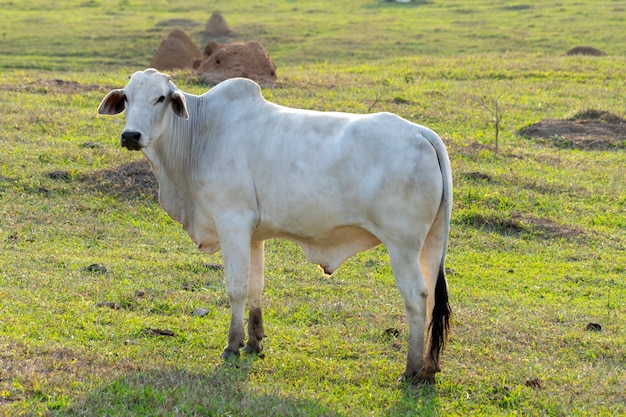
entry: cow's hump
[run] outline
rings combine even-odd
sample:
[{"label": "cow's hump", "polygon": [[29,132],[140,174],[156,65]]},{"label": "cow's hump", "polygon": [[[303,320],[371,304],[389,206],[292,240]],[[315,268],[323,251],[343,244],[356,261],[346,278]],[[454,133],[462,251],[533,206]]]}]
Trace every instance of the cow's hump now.
[{"label": "cow's hump", "polygon": [[217,96],[232,101],[255,101],[261,99],[263,99],[259,85],[253,81],[245,78],[233,78],[222,82],[209,91],[212,96]]}]

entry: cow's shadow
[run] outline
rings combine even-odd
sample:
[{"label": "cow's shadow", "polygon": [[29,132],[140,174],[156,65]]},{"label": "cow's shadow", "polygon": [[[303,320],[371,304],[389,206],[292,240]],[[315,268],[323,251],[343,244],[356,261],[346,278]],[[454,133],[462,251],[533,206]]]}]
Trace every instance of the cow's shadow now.
[{"label": "cow's shadow", "polygon": [[247,416],[280,415],[311,415],[330,416],[338,414],[322,405],[308,399],[292,399],[279,394],[278,387],[276,393],[259,393],[250,385],[248,376],[253,368],[254,354],[240,359],[225,361],[213,367],[212,371],[201,373],[181,369],[171,368],[154,369],[127,374],[111,381],[90,392],[85,398],[74,403],[67,408],[57,410],[51,415],[74,416],[176,415],[188,416],[220,415]]},{"label": "cow's shadow", "polygon": [[439,395],[435,384],[427,383],[412,385],[404,383],[399,386],[402,395],[398,401],[390,407],[384,411],[383,416],[418,416],[422,417],[437,416],[440,414],[439,410],[438,399]]},{"label": "cow's shadow", "polygon": [[[253,355],[246,355],[239,359],[221,362],[208,372],[196,372],[175,368],[153,369],[126,374],[98,387],[68,407],[55,410],[50,415],[69,416],[189,415],[197,416],[212,415],[252,416],[288,415],[305,416],[336,416],[344,415],[313,399],[295,398],[284,395],[278,386],[270,392],[259,390],[250,383],[249,376],[254,370],[254,363],[257,357]],[[420,386],[398,385],[403,395],[399,401],[386,410],[381,410],[381,415],[393,416],[402,415],[437,415],[436,406],[436,390],[430,385]]]}]

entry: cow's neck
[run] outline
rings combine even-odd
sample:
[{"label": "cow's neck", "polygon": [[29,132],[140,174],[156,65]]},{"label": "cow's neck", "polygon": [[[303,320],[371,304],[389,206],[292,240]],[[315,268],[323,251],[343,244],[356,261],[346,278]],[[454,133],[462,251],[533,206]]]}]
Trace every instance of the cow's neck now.
[{"label": "cow's neck", "polygon": [[144,153],[151,163],[154,172],[159,184],[159,201],[161,205],[173,219],[181,223],[188,232],[193,229],[194,219],[194,208],[195,202],[189,198],[195,194],[190,191],[194,188],[193,183],[198,176],[201,165],[199,161],[206,161],[210,146],[208,135],[209,118],[202,119],[195,116],[202,113],[198,109],[203,105],[201,97],[185,94],[190,118],[186,120],[175,116],[173,112],[168,112],[167,116],[166,125],[170,127],[163,136],[154,140],[153,146],[144,149]]}]

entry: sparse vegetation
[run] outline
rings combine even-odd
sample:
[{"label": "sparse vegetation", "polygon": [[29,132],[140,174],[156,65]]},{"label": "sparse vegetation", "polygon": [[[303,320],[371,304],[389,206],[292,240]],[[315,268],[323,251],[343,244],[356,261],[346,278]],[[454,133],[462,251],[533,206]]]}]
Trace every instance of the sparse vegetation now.
[{"label": "sparse vegetation", "polygon": [[504,114],[503,98],[504,93],[501,91],[493,91],[488,95],[483,95],[481,102],[482,106],[488,115],[488,123],[493,126],[494,134],[494,152],[497,156],[500,143],[500,134],[503,128]]},{"label": "sparse vegetation", "polygon": [[[199,254],[182,229],[157,206],[155,180],[140,155],[122,150],[117,143],[124,120],[96,116],[96,108],[107,90],[124,85],[130,72],[143,68],[169,28],[159,24],[175,18],[192,20],[200,30],[212,12],[203,1],[35,2],[7,2],[0,10],[3,19],[0,128],[0,415],[104,416],[185,415],[401,416],[488,415],[610,416],[626,414],[626,291],[624,257],[626,246],[626,154],[617,134],[592,136],[597,146],[583,146],[569,132],[556,132],[569,146],[516,134],[521,129],[544,120],[614,122],[604,114],[626,115],[622,84],[626,76],[622,27],[626,11],[614,2],[553,5],[532,1],[514,8],[471,1],[459,6],[420,1],[409,5],[347,0],[322,4],[311,1],[259,1],[252,5],[218,1],[215,5],[239,37],[260,39],[278,66],[280,88],[263,90],[268,99],[293,107],[360,112],[387,110],[437,130],[449,147],[455,179],[455,202],[448,265],[453,320],[451,336],[436,384],[410,388],[396,383],[404,364],[407,325],[383,247],[357,255],[328,279],[290,242],[272,241],[267,245],[266,354],[225,363],[218,358],[226,340],[229,312],[220,255]],[[505,82],[506,124],[501,125],[497,158],[492,152],[493,125],[487,123],[475,93],[489,83]],[[608,56],[564,56],[578,32]],[[178,86],[196,94],[206,90],[189,71],[171,74]]]}]

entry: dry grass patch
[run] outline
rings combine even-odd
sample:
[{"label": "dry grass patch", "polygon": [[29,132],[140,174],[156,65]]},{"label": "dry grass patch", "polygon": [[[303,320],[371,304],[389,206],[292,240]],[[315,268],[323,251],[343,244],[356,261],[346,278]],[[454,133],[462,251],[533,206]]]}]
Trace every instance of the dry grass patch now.
[{"label": "dry grass patch", "polygon": [[563,225],[553,220],[545,218],[541,218],[528,213],[514,212],[498,212],[494,213],[469,213],[463,216],[461,220],[463,223],[483,230],[490,231],[506,236],[518,237],[522,235],[527,235],[547,239],[572,238],[584,237],[585,233],[581,228]]},{"label": "dry grass patch", "polygon": [[31,347],[15,342],[5,342],[0,345],[0,406],[20,401],[25,402],[33,401],[40,403],[50,409],[64,407],[76,390],[89,389],[94,377],[100,378],[104,375],[111,378],[137,370],[137,366],[123,359],[118,358],[113,362],[96,356],[91,353],[87,353],[61,346]]},{"label": "dry grass patch", "polygon": [[90,175],[81,176],[80,180],[83,185],[88,191],[110,195],[114,195],[124,199],[133,199],[145,196],[157,201],[158,195],[158,183],[146,158],[143,158],[109,169],[97,171]]}]

